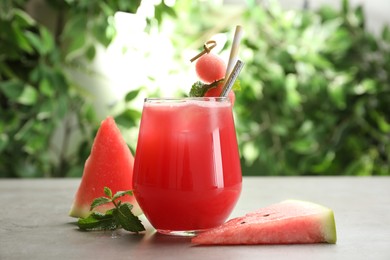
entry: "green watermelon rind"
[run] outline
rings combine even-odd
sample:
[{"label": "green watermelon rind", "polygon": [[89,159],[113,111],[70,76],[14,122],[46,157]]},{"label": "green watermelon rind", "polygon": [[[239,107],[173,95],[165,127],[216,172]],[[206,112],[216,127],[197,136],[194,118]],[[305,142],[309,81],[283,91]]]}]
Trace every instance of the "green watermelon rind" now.
[{"label": "green watermelon rind", "polygon": [[331,210],[329,213],[328,220],[324,226],[324,236],[326,241],[331,244],[336,244],[337,240],[336,223],[335,224],[334,212]]},{"label": "green watermelon rind", "polygon": [[323,218],[321,222],[323,224],[322,228],[322,232],[324,236],[324,240],[328,243],[332,244],[336,244],[337,240],[337,236],[335,219],[333,210],[322,205],[311,202],[300,200],[293,199],[289,199],[281,202],[282,203],[287,203],[292,202],[297,203],[301,203],[305,205],[310,205],[314,207],[320,208],[323,212],[322,217]]}]

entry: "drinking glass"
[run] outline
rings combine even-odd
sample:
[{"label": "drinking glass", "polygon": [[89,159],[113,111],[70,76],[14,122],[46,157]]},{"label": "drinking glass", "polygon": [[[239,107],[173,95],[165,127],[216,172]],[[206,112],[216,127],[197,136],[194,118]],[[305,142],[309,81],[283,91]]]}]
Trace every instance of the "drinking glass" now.
[{"label": "drinking glass", "polygon": [[232,107],[229,99],[221,96],[216,98],[151,98],[145,99],[143,108],[135,157],[133,181],[133,188],[134,194],[141,208],[153,227],[160,233],[179,235],[192,235],[199,231],[206,230],[220,225],[228,218],[240,195],[242,184],[242,177]]}]

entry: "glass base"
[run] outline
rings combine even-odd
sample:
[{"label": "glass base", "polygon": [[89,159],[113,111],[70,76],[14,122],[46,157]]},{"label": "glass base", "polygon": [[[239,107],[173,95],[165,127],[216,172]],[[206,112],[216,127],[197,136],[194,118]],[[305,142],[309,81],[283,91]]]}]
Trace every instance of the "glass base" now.
[{"label": "glass base", "polygon": [[195,231],[197,230],[189,231],[177,231],[167,230],[157,229],[157,232],[165,235],[178,236],[183,236],[192,237],[196,235],[202,231]]}]

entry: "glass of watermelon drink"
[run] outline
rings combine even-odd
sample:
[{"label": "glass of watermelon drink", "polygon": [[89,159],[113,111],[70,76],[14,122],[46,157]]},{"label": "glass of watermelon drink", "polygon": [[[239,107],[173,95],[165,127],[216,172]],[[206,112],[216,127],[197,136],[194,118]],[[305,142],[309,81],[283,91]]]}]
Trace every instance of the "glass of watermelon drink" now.
[{"label": "glass of watermelon drink", "polygon": [[238,148],[231,103],[228,98],[201,97],[199,98],[167,99],[146,99],[144,103],[134,165],[133,186],[134,194],[145,215],[152,225],[159,233],[178,235],[192,235],[199,231],[210,229],[220,225],[228,218],[240,195],[242,179]]}]

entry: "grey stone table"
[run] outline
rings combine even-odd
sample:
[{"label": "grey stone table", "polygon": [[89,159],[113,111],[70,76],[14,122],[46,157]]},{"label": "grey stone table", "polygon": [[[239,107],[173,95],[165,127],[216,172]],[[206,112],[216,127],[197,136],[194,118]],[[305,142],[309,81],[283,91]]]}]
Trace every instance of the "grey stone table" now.
[{"label": "grey stone table", "polygon": [[2,208],[0,214],[0,259],[124,259],[243,259],[361,259],[390,259],[390,177],[245,177],[243,185],[243,191],[239,201],[231,217],[242,215],[249,211],[289,198],[308,200],[328,206],[334,210],[338,235],[338,241],[336,245],[323,244],[303,245],[245,246],[193,246],[188,237],[176,237],[157,234],[144,218],[143,221],[147,227],[146,233],[137,235],[122,231],[110,232],[80,232],[75,224],[75,220],[67,215],[80,179],[7,180],[0,180],[0,199]]}]

